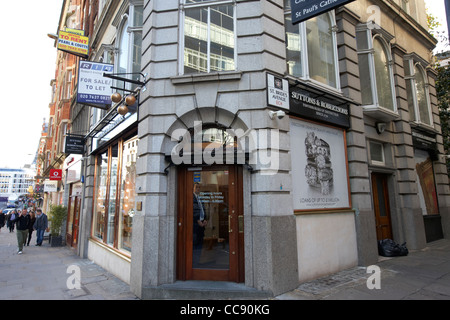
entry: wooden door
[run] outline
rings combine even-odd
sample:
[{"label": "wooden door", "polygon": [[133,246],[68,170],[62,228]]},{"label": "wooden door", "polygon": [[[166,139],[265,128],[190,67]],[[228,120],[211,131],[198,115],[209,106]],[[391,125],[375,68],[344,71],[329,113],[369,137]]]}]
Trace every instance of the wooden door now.
[{"label": "wooden door", "polygon": [[242,181],[242,168],[235,166],[209,166],[207,167],[195,167],[181,168],[179,172],[178,189],[179,194],[178,211],[177,276],[179,280],[206,280],[244,282],[243,260],[244,262],[243,229]]},{"label": "wooden door", "polygon": [[72,232],[72,247],[76,248],[77,246],[78,240],[79,220],[81,204],[81,197],[75,197],[75,204],[73,221]]},{"label": "wooden door", "polygon": [[372,189],[374,206],[376,225],[377,236],[377,240],[392,239],[392,233],[389,195],[387,182],[388,176],[384,174],[372,173]]}]

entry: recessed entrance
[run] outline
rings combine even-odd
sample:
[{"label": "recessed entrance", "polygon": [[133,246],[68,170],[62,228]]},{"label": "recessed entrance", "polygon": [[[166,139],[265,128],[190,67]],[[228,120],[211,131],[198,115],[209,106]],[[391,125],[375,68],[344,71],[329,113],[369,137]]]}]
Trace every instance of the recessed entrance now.
[{"label": "recessed entrance", "polygon": [[377,240],[389,239],[393,239],[392,236],[391,218],[390,209],[390,204],[388,188],[388,176],[384,174],[373,173],[371,174],[372,182],[372,188],[374,207],[376,224]]},{"label": "recessed entrance", "polygon": [[242,167],[234,165],[212,165],[214,166],[180,167],[178,174],[178,189],[177,250],[177,279],[182,280],[207,280],[244,282],[244,245],[243,194]]}]

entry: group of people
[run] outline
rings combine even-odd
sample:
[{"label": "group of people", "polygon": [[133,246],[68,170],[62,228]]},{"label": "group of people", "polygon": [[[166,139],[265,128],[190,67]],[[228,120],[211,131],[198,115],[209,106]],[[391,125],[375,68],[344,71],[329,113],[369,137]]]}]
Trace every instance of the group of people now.
[{"label": "group of people", "polygon": [[16,232],[18,247],[18,254],[22,254],[24,245],[29,246],[32,236],[33,231],[36,230],[36,246],[41,246],[44,238],[44,233],[48,228],[48,219],[46,214],[39,208],[35,210],[33,208],[29,211],[25,208],[20,211],[18,210],[14,210],[5,215],[1,209],[0,212],[0,231],[5,226],[5,221],[10,232],[14,232],[14,228],[16,227]]}]

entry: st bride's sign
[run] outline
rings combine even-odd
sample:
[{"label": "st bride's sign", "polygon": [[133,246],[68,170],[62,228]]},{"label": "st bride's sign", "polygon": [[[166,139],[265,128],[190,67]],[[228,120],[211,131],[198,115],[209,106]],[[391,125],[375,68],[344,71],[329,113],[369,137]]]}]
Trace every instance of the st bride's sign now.
[{"label": "st bride's sign", "polygon": [[334,9],[338,7],[354,1],[355,0],[291,0],[292,24],[297,24],[307,20],[323,13]]}]

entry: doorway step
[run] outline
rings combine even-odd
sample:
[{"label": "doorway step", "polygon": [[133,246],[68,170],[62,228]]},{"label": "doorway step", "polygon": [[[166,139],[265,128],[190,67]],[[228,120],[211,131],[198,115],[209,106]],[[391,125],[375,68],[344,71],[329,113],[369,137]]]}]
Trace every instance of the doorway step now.
[{"label": "doorway step", "polygon": [[142,299],[165,299],[188,300],[211,299],[262,299],[271,297],[270,293],[245,286],[243,283],[239,283],[219,281],[198,281],[190,280],[188,281],[178,281],[172,284],[167,284],[151,287],[147,287],[143,289]]}]

